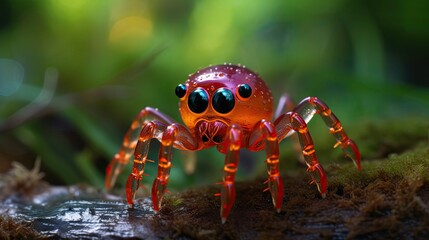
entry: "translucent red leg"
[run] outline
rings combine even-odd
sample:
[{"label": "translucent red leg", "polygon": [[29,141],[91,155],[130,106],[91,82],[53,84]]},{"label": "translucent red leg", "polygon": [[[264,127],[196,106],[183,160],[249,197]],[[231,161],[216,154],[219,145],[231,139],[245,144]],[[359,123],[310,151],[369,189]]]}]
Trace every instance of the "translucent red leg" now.
[{"label": "translucent red leg", "polygon": [[223,172],[224,172],[221,191],[221,209],[220,213],[222,221],[222,223],[225,223],[227,218],[234,203],[236,194],[234,185],[235,175],[238,167],[240,150],[243,139],[243,134],[241,129],[237,125],[232,125],[229,131],[228,138],[226,142],[228,144],[225,159],[224,168]]},{"label": "translucent red leg", "polygon": [[254,140],[249,142],[249,150],[255,149],[255,146],[259,144],[259,142],[263,140],[265,141],[266,157],[267,171],[269,176],[266,182],[270,191],[274,208],[280,213],[284,194],[284,185],[282,179],[280,175],[279,166],[279,145],[278,141],[277,134],[275,127],[272,123],[265,120],[262,120],[257,126],[250,139]]},{"label": "translucent red leg", "polygon": [[127,201],[130,207],[134,207],[133,206],[135,195],[141,183],[142,178],[144,173],[144,170],[150,145],[150,140],[158,134],[166,129],[166,125],[162,123],[153,121],[155,122],[150,122],[144,125],[143,129],[141,130],[139,139],[135,148],[134,155],[134,161],[131,174],[130,174],[126,183],[126,191]]},{"label": "translucent red leg", "polygon": [[158,173],[152,188],[152,197],[154,210],[159,210],[161,205],[162,199],[166,190],[170,171],[173,147],[183,150],[196,150],[198,146],[197,141],[192,136],[189,130],[180,124],[175,123],[168,126],[164,123],[153,121],[144,125],[137,143],[134,154],[135,158],[131,174],[129,176],[126,185],[126,193],[128,203],[132,208],[136,192],[140,186],[149,149],[150,144],[150,140],[154,138],[158,139],[161,143],[158,160]]},{"label": "translucent red leg", "polygon": [[295,104],[292,100],[288,94],[283,94],[280,98],[274,115],[274,119],[278,118],[281,115],[290,111],[292,111],[295,106]]},{"label": "translucent red leg", "polygon": [[152,189],[152,197],[153,207],[156,212],[160,209],[163,197],[166,191],[167,186],[170,173],[170,169],[172,164],[171,162],[173,146],[178,130],[177,126],[173,124],[169,126],[163,134],[161,142],[161,146],[159,151],[158,164],[158,171],[156,179],[154,181]]},{"label": "translucent red leg", "polygon": [[[322,197],[325,197],[327,189],[327,177],[325,172],[322,166],[318,161],[317,157],[315,153],[314,145],[306,123],[302,117],[297,113],[286,113],[277,118],[274,124],[275,124],[278,136],[285,136],[292,130],[297,131],[302,150],[303,155],[306,163],[308,167],[307,169],[312,179],[312,183],[316,184],[320,193],[321,193]],[[317,175],[314,174],[317,173]]]},{"label": "translucent red leg", "polygon": [[[280,115],[284,114],[293,110],[295,106],[295,104],[288,94],[283,94],[280,98],[274,115],[274,119],[277,119]],[[302,154],[301,153],[301,148],[298,137],[297,135],[292,135],[291,138],[292,138],[294,151],[296,152],[300,162],[304,164],[305,164],[305,160]],[[294,132],[292,131],[291,130],[290,135]]]},{"label": "translucent red leg", "polygon": [[137,141],[144,124],[152,120],[156,120],[163,123],[170,124],[174,122],[171,118],[155,109],[147,107],[142,109],[132,122],[130,127],[127,131],[123,139],[122,145],[119,151],[112,159],[106,169],[105,188],[110,190],[114,185],[118,175],[123,171],[124,167],[128,162],[134,151],[136,147]]},{"label": "translucent red leg", "polygon": [[336,116],[332,112],[330,108],[322,101],[315,97],[307,97],[297,105],[294,111],[304,118],[307,123],[310,120],[314,114],[320,114],[320,115],[329,129],[331,134],[337,139],[337,143],[333,147],[341,146],[342,149],[346,156],[352,159],[356,167],[361,171],[361,156],[357,146],[354,141],[349,138],[345,132],[340,122]]}]

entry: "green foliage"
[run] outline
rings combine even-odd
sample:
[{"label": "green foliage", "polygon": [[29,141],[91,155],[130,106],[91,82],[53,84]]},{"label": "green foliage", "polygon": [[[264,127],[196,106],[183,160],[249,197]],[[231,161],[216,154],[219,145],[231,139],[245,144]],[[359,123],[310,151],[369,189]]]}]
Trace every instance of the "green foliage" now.
[{"label": "green foliage", "polygon": [[[338,0],[326,2],[304,1],[213,1],[209,0],[193,1],[113,1],[55,0],[45,1],[5,0],[0,5],[0,115],[0,140],[1,170],[6,169],[10,161],[32,162],[38,154],[51,181],[68,184],[84,181],[98,186],[102,185],[105,166],[120,146],[122,137],[134,116],[145,106],[157,107],[180,122],[174,88],[200,67],[224,62],[241,63],[258,72],[272,88],[276,98],[286,91],[297,101],[309,95],[317,96],[327,102],[346,127],[358,125],[362,120],[411,116],[429,117],[429,100],[426,69],[422,63],[428,51],[429,31],[427,27],[428,16],[424,1],[344,1]],[[180,154],[175,154],[172,187],[183,188],[190,184],[220,181],[223,156],[211,150],[198,154],[197,176],[184,175]],[[264,167],[262,154],[256,154],[243,161],[239,175],[246,177],[257,168]],[[157,168],[148,164],[148,172],[152,177]],[[150,153],[151,159],[156,159],[157,148]],[[367,153],[376,151],[376,142]],[[320,131],[311,129],[317,139]],[[14,147],[9,145],[12,141],[21,144]]]}]

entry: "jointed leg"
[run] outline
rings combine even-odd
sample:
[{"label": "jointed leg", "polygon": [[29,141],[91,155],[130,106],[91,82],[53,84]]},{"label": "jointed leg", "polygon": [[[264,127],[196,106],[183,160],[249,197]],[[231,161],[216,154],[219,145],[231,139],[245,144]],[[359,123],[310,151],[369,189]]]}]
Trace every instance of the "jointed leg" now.
[{"label": "jointed leg", "polygon": [[170,173],[170,169],[172,164],[171,162],[173,146],[178,130],[177,126],[173,124],[169,126],[163,134],[162,138],[161,145],[159,152],[158,163],[158,171],[156,179],[154,181],[152,189],[152,197],[153,207],[156,212],[160,209],[163,197],[166,191],[167,186]]},{"label": "jointed leg", "polygon": [[[276,111],[274,116],[274,120],[278,118],[279,116],[288,112],[290,112],[294,109],[295,105],[295,104],[288,94],[284,94],[280,97]],[[305,160],[301,153],[300,155],[301,149],[301,148],[298,137],[299,136],[293,135],[290,137],[292,138],[294,151],[296,152],[300,162],[304,164],[305,164]],[[294,132],[292,131],[287,135],[290,135]]]},{"label": "jointed leg", "polygon": [[[298,135],[302,150],[303,155],[307,166],[308,166],[307,170],[312,178],[312,183],[316,183],[317,187],[323,198],[326,194],[327,188],[327,179],[326,174],[322,166],[318,161],[315,151],[313,142],[307,126],[303,118],[297,113],[288,113],[282,115],[274,122],[278,136],[285,136],[292,130],[296,131]],[[314,174],[317,173],[317,175]]]},{"label": "jointed leg", "polygon": [[158,162],[158,173],[152,188],[152,194],[153,206],[155,210],[159,210],[167,186],[171,165],[172,151],[174,147],[184,150],[196,150],[198,146],[197,141],[193,137],[187,128],[179,124],[175,123],[168,126],[164,123],[153,121],[144,125],[137,143],[134,154],[135,158],[131,174],[129,175],[126,186],[126,192],[128,204],[132,207],[136,192],[140,186],[149,149],[150,140],[154,138],[158,139],[161,143]]},{"label": "jointed leg", "polygon": [[276,119],[281,115],[288,112],[292,111],[295,106],[294,102],[292,100],[288,94],[283,94],[280,98],[274,115],[274,119]]},{"label": "jointed leg", "polygon": [[110,162],[106,170],[106,174],[105,185],[106,189],[111,189],[115,183],[118,176],[128,162],[134,151],[140,133],[142,129],[144,124],[152,120],[156,120],[163,123],[170,124],[174,122],[171,118],[158,111],[155,109],[148,107],[146,107],[136,116],[132,123],[130,127],[124,136],[122,145],[119,151],[113,158]]},{"label": "jointed leg", "polygon": [[352,159],[359,171],[361,168],[361,164],[360,162],[361,158],[360,153],[356,144],[348,137],[343,128],[340,122],[336,116],[332,112],[330,108],[323,102],[315,97],[308,97],[302,101],[298,104],[294,111],[300,115],[308,123],[314,114],[320,114],[325,123],[329,127],[331,135],[334,135],[337,140],[337,142],[334,147],[341,146],[342,149],[346,156]]},{"label": "jointed leg", "polygon": [[[262,120],[258,125],[254,134],[261,134],[265,141],[266,157],[267,170],[269,176],[266,182],[268,183],[268,188],[271,194],[273,204],[277,211],[280,212],[282,204],[284,192],[284,187],[282,179],[280,175],[279,166],[279,145],[277,137],[276,129],[272,123],[264,120]],[[249,143],[251,149],[253,144],[257,143]]]},{"label": "jointed leg", "polygon": [[168,127],[163,123],[153,121],[146,124],[144,126],[140,133],[140,134],[134,153],[134,161],[131,174],[130,174],[126,183],[126,191],[127,201],[130,207],[133,207],[133,204],[136,192],[140,186],[142,178],[144,173],[144,169],[147,159],[151,139],[155,137],[157,133],[162,132]]},{"label": "jointed leg", "polygon": [[238,167],[240,150],[243,138],[243,134],[241,129],[237,125],[232,125],[229,131],[228,138],[226,142],[228,143],[227,150],[225,158],[224,171],[221,193],[221,209],[220,213],[222,221],[224,224],[228,216],[235,200],[235,194],[236,194],[234,185],[235,175]]}]

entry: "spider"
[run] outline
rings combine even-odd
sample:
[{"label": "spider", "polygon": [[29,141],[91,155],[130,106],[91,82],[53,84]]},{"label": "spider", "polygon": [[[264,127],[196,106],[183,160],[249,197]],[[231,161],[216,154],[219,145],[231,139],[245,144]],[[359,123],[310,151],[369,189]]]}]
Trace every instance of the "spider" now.
[{"label": "spider", "polygon": [[225,64],[204,68],[189,76],[186,82],[177,86],[175,92],[179,100],[179,109],[184,125],[180,124],[165,114],[151,107],[143,108],[133,121],[125,135],[119,152],[114,156],[106,170],[107,174],[105,184],[107,189],[112,188],[118,175],[134,154],[132,170],[126,183],[126,194],[128,205],[132,208],[136,192],[140,186],[144,171],[151,139],[156,139],[161,143],[158,158],[158,172],[153,184],[151,193],[154,211],[158,211],[161,207],[163,197],[166,191],[172,162],[172,149],[196,151],[214,146],[225,155],[225,160],[221,185],[221,204],[220,215],[223,224],[226,220],[235,200],[234,180],[240,159],[239,155],[241,147],[253,151],[266,150],[267,182],[275,210],[280,213],[285,188],[279,170],[279,142],[297,132],[304,160],[313,183],[315,183],[322,197],[326,197],[327,187],[327,176],[322,166],[317,159],[312,138],[306,125],[315,114],[319,114],[337,141],[334,147],[340,146],[345,154],[352,159],[356,167],[360,170],[360,153],[357,146],[346,134],[340,122],[327,105],[316,97],[307,97],[294,107],[286,94],[282,95],[275,112],[271,91],[259,76],[244,66]]}]

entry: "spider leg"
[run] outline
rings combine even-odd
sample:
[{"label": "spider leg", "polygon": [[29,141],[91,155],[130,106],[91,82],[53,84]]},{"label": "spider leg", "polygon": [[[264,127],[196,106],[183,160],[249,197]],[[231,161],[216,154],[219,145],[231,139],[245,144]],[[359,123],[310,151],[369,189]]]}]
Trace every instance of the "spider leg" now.
[{"label": "spider leg", "polygon": [[153,119],[163,123],[170,124],[174,122],[174,120],[162,113],[153,108],[147,107],[142,109],[132,122],[130,127],[127,131],[123,139],[122,145],[119,151],[112,159],[106,169],[105,188],[110,190],[114,185],[118,175],[122,172],[125,166],[129,161],[130,157],[131,157],[136,146],[137,141],[144,124],[148,122]]},{"label": "spider leg", "polygon": [[277,137],[277,133],[275,127],[271,122],[264,120],[259,122],[252,135],[256,136],[256,139],[252,136],[249,138],[252,140],[257,140],[249,142],[249,149],[253,149],[255,145],[260,144],[262,138],[265,139],[266,158],[267,170],[269,176],[266,182],[268,183],[268,190],[270,190],[271,195],[273,204],[275,209],[280,212],[282,204],[284,193],[284,185],[282,179],[280,175],[279,164],[279,142]]},{"label": "spider leg", "polygon": [[294,102],[292,100],[288,94],[283,94],[280,98],[274,115],[274,119],[277,119],[280,115],[288,112],[292,110],[295,106]]},{"label": "spider leg", "polygon": [[228,138],[226,142],[227,148],[223,172],[224,172],[221,190],[221,209],[220,213],[222,221],[222,223],[225,223],[227,218],[234,203],[236,194],[234,185],[235,175],[238,167],[240,150],[242,144],[243,138],[243,133],[241,129],[236,125],[232,125],[229,130]]},{"label": "spider leg", "polygon": [[[280,98],[274,115],[274,119],[276,119],[282,114],[289,112],[293,110],[295,106],[295,104],[291,98],[288,94],[283,94]],[[305,160],[301,153],[300,155],[301,149],[301,148],[298,137],[297,135],[293,135],[291,136],[293,143],[293,148],[295,152],[296,152],[299,159],[300,163],[305,164]],[[294,134],[294,131],[291,131],[290,134]]]},{"label": "spider leg", "polygon": [[153,207],[155,211],[159,210],[161,206],[162,200],[166,190],[170,173],[171,166],[172,150],[174,141],[178,131],[178,127],[174,125],[170,125],[163,134],[161,142],[161,146],[159,151],[158,164],[158,171],[156,179],[154,181],[152,189],[152,197]]},{"label": "spider leg", "polygon": [[172,152],[174,146],[179,149],[188,150],[196,150],[198,147],[197,141],[193,137],[191,133],[188,129],[183,126],[179,124],[170,124],[162,135],[161,146],[159,151],[158,164],[158,171],[157,176],[154,181],[152,188],[152,197],[153,207],[155,211],[158,211],[161,207],[163,197],[166,191],[170,173],[171,166]]},{"label": "spider leg", "polygon": [[130,174],[126,183],[126,191],[127,201],[130,207],[134,207],[133,206],[135,195],[141,183],[142,178],[144,173],[144,170],[150,145],[150,140],[158,135],[159,136],[167,128],[166,124],[159,122],[153,121],[144,125],[144,126],[140,133],[134,152],[134,161],[131,174]]},{"label": "spider leg", "polygon": [[361,156],[358,148],[354,141],[349,138],[345,132],[340,122],[336,116],[332,112],[330,108],[322,101],[315,97],[308,97],[302,101],[295,107],[294,111],[304,118],[306,122],[309,122],[314,115],[319,113],[323,120],[328,127],[331,134],[336,138],[337,142],[334,147],[340,146],[347,157],[351,158],[358,170],[361,170]]},{"label": "spider leg", "polygon": [[180,124],[174,123],[170,125],[156,121],[152,121],[144,125],[139,137],[134,154],[135,158],[131,174],[129,176],[126,185],[127,202],[132,208],[136,192],[140,186],[149,149],[151,139],[156,138],[161,142],[158,159],[158,173],[156,178],[153,183],[152,192],[153,207],[156,211],[160,209],[163,196],[166,190],[170,172],[173,147],[183,150],[196,150],[198,147],[197,141],[193,137],[189,130]]},{"label": "spider leg", "polygon": [[320,193],[321,193],[322,197],[326,197],[327,185],[327,177],[325,172],[322,166],[318,161],[317,157],[315,153],[314,144],[310,134],[306,123],[302,117],[298,113],[294,112],[290,112],[282,115],[273,123],[276,127],[277,135],[279,139],[283,139],[289,132],[293,130],[297,132],[301,146],[303,155],[307,166],[308,166],[307,170],[310,175],[312,179],[312,183],[316,184]]}]

